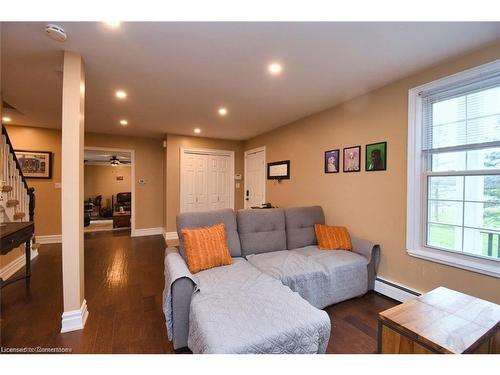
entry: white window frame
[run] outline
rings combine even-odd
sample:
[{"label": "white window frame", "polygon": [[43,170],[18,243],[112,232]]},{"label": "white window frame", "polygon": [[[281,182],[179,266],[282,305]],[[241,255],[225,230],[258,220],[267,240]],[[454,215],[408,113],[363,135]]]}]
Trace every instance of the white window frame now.
[{"label": "white window frame", "polygon": [[407,253],[411,256],[476,272],[500,278],[500,261],[493,259],[489,259],[441,249],[433,248],[426,246],[427,182],[427,177],[424,170],[424,159],[422,151],[423,126],[422,111],[423,105],[420,93],[424,91],[437,89],[493,72],[500,70],[500,59],[492,62],[413,88],[409,90],[408,115],[408,148],[407,171],[407,198],[406,245]]}]

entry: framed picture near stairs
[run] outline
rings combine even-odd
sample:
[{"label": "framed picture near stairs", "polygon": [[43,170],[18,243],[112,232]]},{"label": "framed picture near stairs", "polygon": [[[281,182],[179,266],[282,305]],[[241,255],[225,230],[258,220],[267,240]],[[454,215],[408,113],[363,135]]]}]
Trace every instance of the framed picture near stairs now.
[{"label": "framed picture near stairs", "polygon": [[37,151],[15,150],[15,154],[18,161],[21,167],[23,175],[27,178],[46,179],[52,179],[52,152],[44,151]]}]

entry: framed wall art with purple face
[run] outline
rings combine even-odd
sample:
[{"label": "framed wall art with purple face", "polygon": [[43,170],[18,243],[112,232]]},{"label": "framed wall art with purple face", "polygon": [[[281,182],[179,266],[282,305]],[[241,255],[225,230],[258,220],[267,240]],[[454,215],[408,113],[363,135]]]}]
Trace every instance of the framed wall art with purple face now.
[{"label": "framed wall art with purple face", "polygon": [[337,150],[333,150],[325,151],[324,160],[324,172],[327,173],[338,173],[339,171],[340,149],[335,149]]}]

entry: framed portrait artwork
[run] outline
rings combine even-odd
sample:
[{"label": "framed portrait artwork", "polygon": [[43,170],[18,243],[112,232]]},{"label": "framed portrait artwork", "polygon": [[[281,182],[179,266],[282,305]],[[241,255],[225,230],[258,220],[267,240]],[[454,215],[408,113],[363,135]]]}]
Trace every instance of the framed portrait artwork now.
[{"label": "framed portrait artwork", "polygon": [[343,148],[343,172],[360,172],[360,162],[361,146],[351,146],[353,147]]},{"label": "framed portrait artwork", "polygon": [[380,142],[366,145],[365,156],[365,171],[381,171],[386,170],[387,166],[387,142]]},{"label": "framed portrait artwork", "polygon": [[340,151],[341,150],[337,149],[335,150],[331,150],[325,151],[324,160],[324,172],[327,173],[338,173],[339,171],[339,163]]},{"label": "framed portrait artwork", "polygon": [[15,154],[18,161],[21,167],[22,172],[25,178],[44,179],[52,179],[52,152],[42,151],[35,151],[15,150]]}]

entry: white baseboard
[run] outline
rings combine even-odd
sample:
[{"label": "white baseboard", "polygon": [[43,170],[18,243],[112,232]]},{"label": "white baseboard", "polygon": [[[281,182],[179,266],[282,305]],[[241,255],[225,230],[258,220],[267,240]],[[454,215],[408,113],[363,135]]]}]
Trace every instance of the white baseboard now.
[{"label": "white baseboard", "polygon": [[374,290],[393,299],[402,302],[404,302],[415,298],[422,293],[414,291],[409,288],[404,286],[379,277],[375,281],[375,286]]},{"label": "white baseboard", "polygon": [[154,228],[149,228],[139,229],[135,229],[131,235],[133,237],[149,236],[156,235],[162,235],[163,233],[163,228],[161,227],[158,227]]},{"label": "white baseboard", "polygon": [[41,236],[35,235],[36,241],[37,243],[44,244],[52,244],[61,243],[62,241],[62,235],[60,234],[58,235],[49,235]]},{"label": "white baseboard", "polygon": [[[26,262],[24,250],[23,249],[23,254],[11,262],[0,269],[0,278],[5,281],[13,275],[19,270],[25,266]],[[32,260],[38,256],[38,251],[36,250],[31,250],[31,260]]]},{"label": "white baseboard", "polygon": [[164,236],[165,241],[170,240],[176,240],[178,239],[178,235],[177,232],[168,232],[164,231],[163,234],[163,238]]},{"label": "white baseboard", "polygon": [[86,300],[84,299],[80,308],[79,309],[65,312],[62,315],[61,329],[61,333],[69,332],[83,329],[85,325],[86,321],[88,317],[88,313]]}]

